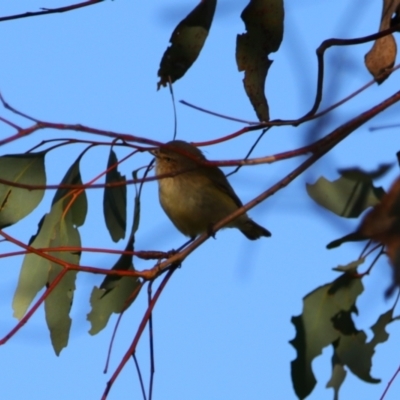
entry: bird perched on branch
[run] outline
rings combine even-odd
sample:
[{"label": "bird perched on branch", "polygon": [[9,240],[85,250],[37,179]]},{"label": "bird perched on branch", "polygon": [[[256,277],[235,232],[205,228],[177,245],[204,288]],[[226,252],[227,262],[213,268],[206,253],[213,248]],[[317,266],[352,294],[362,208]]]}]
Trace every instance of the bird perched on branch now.
[{"label": "bird perched on branch", "polygon": [[[243,206],[240,200],[229,183],[223,172],[218,167],[201,164],[206,159],[200,150],[187,142],[179,140],[174,140],[151,152],[156,158],[156,175],[169,175],[158,180],[159,188],[159,198],[162,207],[177,229],[185,235],[193,238],[200,234],[210,231],[211,227],[216,223]],[[243,214],[226,225],[226,227],[237,228],[250,240],[255,240],[262,236],[271,237],[270,232],[250,219],[247,214]]]}]

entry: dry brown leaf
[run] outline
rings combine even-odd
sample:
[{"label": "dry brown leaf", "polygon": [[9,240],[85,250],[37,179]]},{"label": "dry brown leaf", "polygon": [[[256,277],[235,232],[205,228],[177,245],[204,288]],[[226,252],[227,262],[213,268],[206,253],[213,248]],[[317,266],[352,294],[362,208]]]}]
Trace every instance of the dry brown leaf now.
[{"label": "dry brown leaf", "polygon": [[394,183],[387,194],[383,196],[381,202],[374,207],[365,217],[360,226],[358,231],[360,232],[363,237],[371,239],[374,241],[386,244],[392,241],[394,236],[400,236],[400,177]]},{"label": "dry brown leaf", "polygon": [[284,9],[283,0],[250,0],[249,3],[242,12],[241,17],[245,24],[247,32],[243,34],[237,35],[236,52],[236,60],[239,71],[245,71],[245,76],[243,80],[246,93],[260,121],[269,121],[269,109],[265,93],[265,82],[268,70],[272,62],[267,56],[272,52],[276,52],[279,48],[283,35],[283,29]]},{"label": "dry brown leaf", "polygon": [[393,269],[393,282],[390,288],[388,289],[387,294],[391,294],[396,286],[400,286],[400,177],[394,183],[388,193],[382,199],[381,203],[374,207],[365,217],[359,229],[360,234],[364,237],[380,243],[384,245],[391,264]]},{"label": "dry brown leaf", "polygon": [[[396,43],[394,37],[390,34],[375,41],[372,48],[365,56],[365,63],[368,70],[379,84],[383,82],[391,73],[387,71],[392,68],[395,62],[397,51]],[[392,16],[400,6],[400,0],[384,0],[380,27],[379,30],[380,32],[391,27]]]}]

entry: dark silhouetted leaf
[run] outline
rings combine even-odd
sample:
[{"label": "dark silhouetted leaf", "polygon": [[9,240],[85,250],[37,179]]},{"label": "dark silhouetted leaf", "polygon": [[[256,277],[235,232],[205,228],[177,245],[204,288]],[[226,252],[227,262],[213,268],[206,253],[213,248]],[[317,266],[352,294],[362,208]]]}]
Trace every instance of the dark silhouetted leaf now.
[{"label": "dark silhouetted leaf", "polygon": [[354,169],[340,170],[341,178],[332,182],[327,180],[323,177],[319,178],[315,184],[306,184],[308,195],[316,202],[323,207],[340,216],[348,218],[356,218],[369,207],[374,206],[378,203],[385,193],[381,187],[377,188],[373,186],[373,178],[383,175],[391,166],[386,165],[381,167],[376,171],[369,173]]},{"label": "dark silhouetted leaf", "polygon": [[[45,152],[34,153],[11,155],[0,157],[0,179],[6,180],[14,183],[30,185],[46,185],[46,179],[44,163]],[[44,195],[44,190],[30,190],[9,185],[4,183],[0,183],[0,230],[17,222],[32,212],[38,206]]]},{"label": "dark silhouetted leaf", "polygon": [[[113,241],[116,242],[125,237],[126,227],[126,212],[127,194],[126,185],[119,185],[121,186],[105,187],[103,202],[103,208],[106,225]],[[116,167],[106,173],[106,183],[114,183],[121,182],[125,183],[126,179],[119,172]],[[110,152],[107,168],[108,169],[118,162],[117,157],[112,149]]]},{"label": "dark silhouetted leaf", "polygon": [[360,241],[366,240],[367,239],[358,232],[353,232],[331,242],[327,245],[327,249],[330,249],[338,247],[342,244],[347,242]]},{"label": "dark silhouetted leaf", "polygon": [[308,396],[314,388],[316,381],[312,369],[312,361],[322,352],[323,348],[335,342],[340,336],[340,332],[334,327],[333,322],[334,318],[343,312],[353,310],[356,299],[363,292],[363,287],[360,280],[351,278],[348,274],[344,274],[331,283],[318,288],[303,298],[303,313],[299,316],[292,318],[292,322],[295,326],[296,330],[296,336],[291,342],[297,351],[297,358],[291,362],[291,372],[293,385],[297,396],[302,399]]},{"label": "dark silhouetted leaf", "polygon": [[332,324],[334,328],[344,335],[355,335],[359,332],[356,328],[353,320],[352,319],[352,313],[358,314],[357,308],[353,304],[353,307],[348,310],[342,310],[331,318]]},{"label": "dark silhouetted leaf", "polygon": [[216,0],[201,0],[201,2],[193,9],[191,13],[178,24],[172,34],[170,40],[171,46],[167,48],[162,58],[158,75],[161,78],[157,85],[158,89],[162,86],[166,86],[168,82],[172,83],[181,78],[191,66],[197,58],[207,38],[214,14],[216,5]]},{"label": "dark silhouetted leaf", "polygon": [[[359,168],[338,169],[338,171],[342,176],[355,181],[362,181],[368,183],[373,183],[370,181],[383,177],[393,166],[393,164],[382,164],[377,167],[377,169],[369,172],[363,170]],[[377,188],[378,192],[377,193],[378,197],[382,197],[385,193],[382,188]]]},{"label": "dark silhouetted leaf", "polygon": [[243,34],[237,35],[236,54],[236,60],[239,71],[245,71],[245,76],[243,81],[246,93],[260,121],[269,121],[269,110],[267,100],[265,94],[265,82],[267,73],[272,61],[268,59],[268,55],[272,52],[276,52],[280,46],[283,36],[283,29],[284,13],[283,0],[251,0],[241,14],[242,20],[244,21],[247,33]]}]

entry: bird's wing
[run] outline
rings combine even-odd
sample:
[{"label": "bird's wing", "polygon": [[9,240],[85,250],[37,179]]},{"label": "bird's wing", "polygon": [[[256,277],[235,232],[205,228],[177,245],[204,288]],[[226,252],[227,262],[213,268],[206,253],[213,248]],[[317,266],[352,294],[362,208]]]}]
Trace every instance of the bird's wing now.
[{"label": "bird's wing", "polygon": [[234,202],[238,207],[242,207],[243,205],[241,201],[234,191],[232,187],[223,172],[217,167],[203,167],[209,169],[211,173],[211,168],[212,170],[212,174],[208,173],[207,174],[207,175],[214,185],[220,190],[227,194]]}]

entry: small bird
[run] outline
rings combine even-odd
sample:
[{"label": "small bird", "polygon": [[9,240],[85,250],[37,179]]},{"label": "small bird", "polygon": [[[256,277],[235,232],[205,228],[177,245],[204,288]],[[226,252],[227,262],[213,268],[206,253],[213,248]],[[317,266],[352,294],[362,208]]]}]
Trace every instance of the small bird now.
[{"label": "small bird", "polygon": [[[206,159],[200,150],[187,142],[179,140],[174,140],[151,152],[156,158],[156,176],[170,174],[170,176],[159,179],[159,199],[162,207],[167,215],[179,231],[185,235],[193,238],[202,233],[208,232],[213,225],[235,211],[243,205],[226,178],[223,172],[216,166],[209,166],[200,164]],[[247,214],[243,214],[225,226],[239,229],[248,239],[255,240],[263,236],[270,237],[270,232],[250,219]]]}]

